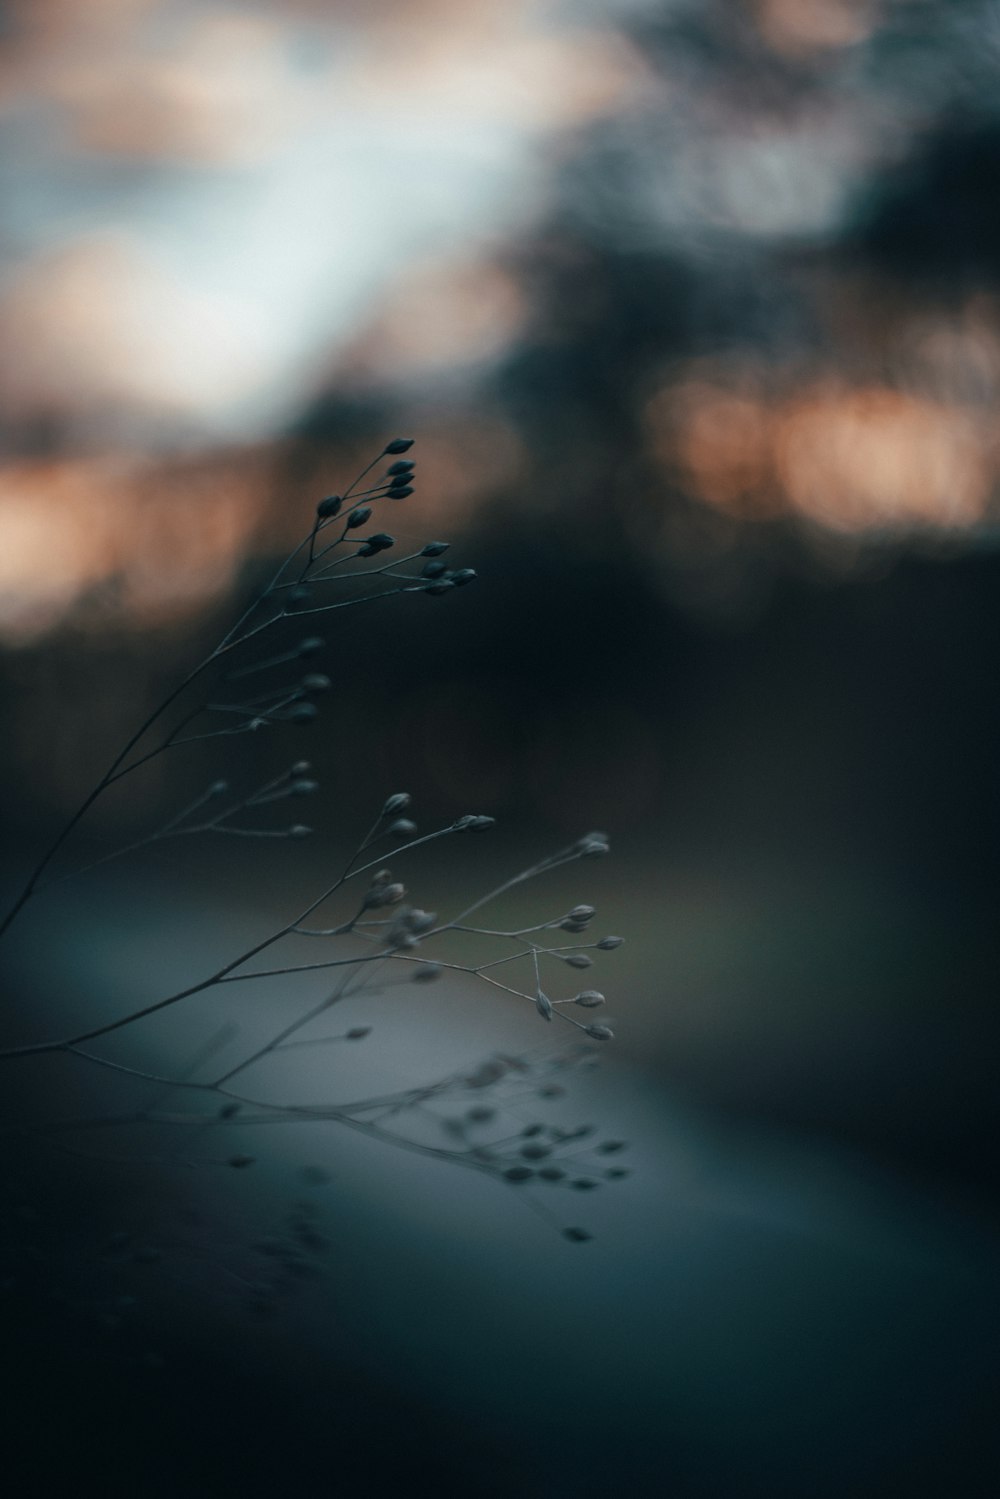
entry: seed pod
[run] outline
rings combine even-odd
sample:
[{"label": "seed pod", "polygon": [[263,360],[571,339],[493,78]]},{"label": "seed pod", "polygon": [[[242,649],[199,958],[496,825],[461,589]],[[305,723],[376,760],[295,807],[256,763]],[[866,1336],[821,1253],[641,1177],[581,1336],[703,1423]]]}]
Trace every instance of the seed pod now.
[{"label": "seed pod", "polygon": [[390,465],[387,470],[388,475],[393,477],[411,474],[415,468],[415,462],[412,460],[398,460]]},{"label": "seed pod", "polygon": [[412,797],[407,793],[397,793],[389,796],[383,806],[380,817],[393,816],[406,810],[411,803]]},{"label": "seed pod", "polygon": [[435,557],[444,553],[449,547],[451,543],[438,541],[427,542],[422,549],[420,555],[422,556]]},{"label": "seed pod", "polygon": [[607,1041],[613,1039],[614,1033],[607,1025],[595,1024],[585,1027],[586,1033],[593,1039],[600,1041]]},{"label": "seed pod", "polygon": [[348,529],[355,529],[366,523],[371,516],[372,510],[370,506],[361,506],[351,512],[347,523]]},{"label": "seed pod", "polygon": [[341,496],[335,494],[327,497],[319,502],[316,513],[319,519],[326,519],[336,516],[339,512],[343,502]]},{"label": "seed pod", "polygon": [[393,547],[396,539],[386,533],[376,533],[366,539],[364,545],[357,555],[365,557],[375,555]]},{"label": "seed pod", "polygon": [[608,935],[598,941],[597,948],[604,951],[613,950],[623,945],[624,939],[619,936]]},{"label": "seed pod", "polygon": [[576,1005],[587,1008],[603,1006],[606,1002],[603,994],[595,990],[586,990],[580,992],[573,1001]]},{"label": "seed pod", "polygon": [[396,438],[389,443],[383,450],[385,454],[394,455],[405,453],[414,445],[414,439],[408,438]]}]

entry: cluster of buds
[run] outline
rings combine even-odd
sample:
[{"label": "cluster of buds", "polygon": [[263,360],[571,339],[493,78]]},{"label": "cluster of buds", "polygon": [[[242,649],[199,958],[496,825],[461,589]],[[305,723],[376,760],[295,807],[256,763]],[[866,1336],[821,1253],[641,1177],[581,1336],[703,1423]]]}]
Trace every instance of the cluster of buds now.
[{"label": "cluster of buds", "polygon": [[408,906],[403,906],[398,911],[388,930],[385,939],[386,948],[392,952],[411,951],[419,947],[421,938],[434,928],[437,921],[437,914]]}]

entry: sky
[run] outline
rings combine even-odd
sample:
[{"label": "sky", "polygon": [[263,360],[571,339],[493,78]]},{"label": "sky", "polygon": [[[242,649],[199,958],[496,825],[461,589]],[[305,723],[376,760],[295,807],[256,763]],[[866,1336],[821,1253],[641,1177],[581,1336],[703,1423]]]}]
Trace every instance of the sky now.
[{"label": "sky", "polygon": [[[461,440],[471,421],[506,491],[579,487],[579,476],[540,472],[537,442],[497,396],[498,382],[517,383],[524,355],[578,348],[540,395],[557,406],[571,399],[569,372],[629,339],[637,351],[618,386],[662,523],[656,545],[669,554],[678,492],[741,526],[790,517],[805,533],[863,539],[994,536],[998,468],[994,413],[1000,378],[1000,297],[991,272],[929,288],[905,280],[905,247],[880,268],[863,228],[901,173],[924,170],[937,132],[963,118],[991,127],[1000,14],[992,0],[757,0],[740,7],[686,0],[399,0],[234,4],[216,0],[8,0],[0,12],[0,191],[7,210],[0,240],[0,482],[0,637],[16,645],[45,637],[102,588],[135,624],[184,616],[230,586],[243,557],[285,538],[272,470],[285,437],[325,401],[363,401],[421,421],[430,486],[443,512],[476,511],[483,496],[462,478]],[[660,266],[647,321],[624,306],[630,267]],[[613,470],[623,465],[590,416],[580,418]],[[323,466],[354,463],[354,450],[330,437]],[[623,268],[615,284],[588,284],[589,263]],[[151,569],[146,540],[158,526],[164,540]],[[961,223],[961,201],[939,223]]]}]

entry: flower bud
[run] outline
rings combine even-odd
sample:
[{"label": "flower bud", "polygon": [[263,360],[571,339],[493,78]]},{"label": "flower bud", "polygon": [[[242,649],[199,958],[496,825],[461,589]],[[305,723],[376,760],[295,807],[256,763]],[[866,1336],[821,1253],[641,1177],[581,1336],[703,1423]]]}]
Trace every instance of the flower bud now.
[{"label": "flower bud", "polygon": [[366,894],[363,901],[363,909],[376,909],[399,903],[405,895],[405,888],[400,882],[389,883],[375,879]]},{"label": "flower bud", "polygon": [[303,678],[300,685],[303,690],[311,693],[324,692],[329,690],[332,684],[330,678],[324,674],[318,673],[310,673]]},{"label": "flower bud", "polygon": [[587,990],[579,992],[572,1003],[585,1008],[602,1006],[606,1002],[603,994],[595,990]]},{"label": "flower bud", "polygon": [[400,813],[408,808],[412,799],[409,793],[397,793],[389,796],[383,806],[380,816],[384,818]]},{"label": "flower bud", "polygon": [[296,796],[300,796],[313,794],[318,788],[318,782],[310,779],[299,779],[292,782],[289,789],[290,794]]},{"label": "flower bud", "polygon": [[551,1002],[545,994],[539,989],[535,997],[535,1007],[539,1014],[547,1021],[551,1022],[553,1015],[553,1007]]},{"label": "flower bud", "polygon": [[405,818],[399,818],[389,825],[387,830],[390,835],[396,837],[409,837],[417,832],[417,826],[412,820]]},{"label": "flower bud", "polygon": [[355,529],[365,524],[371,516],[372,510],[370,506],[361,506],[352,511],[349,515],[347,525],[349,529]]},{"label": "flower bud", "polygon": [[398,460],[390,465],[387,470],[389,476],[395,477],[412,473],[415,468],[415,462],[412,460]]},{"label": "flower bud", "polygon": [[300,642],[295,653],[300,657],[307,657],[315,654],[324,648],[325,642],[323,638],[319,637],[307,637]]},{"label": "flower bud", "polygon": [[294,704],[282,716],[284,721],[295,723],[306,723],[315,720],[318,715],[318,709],[314,703],[307,701],[303,701]]},{"label": "flower bud", "polygon": [[454,586],[450,580],[442,579],[441,580],[433,582],[422,589],[425,594],[438,595],[451,591]]},{"label": "flower bud", "polygon": [[292,766],[289,773],[291,776],[295,777],[307,774],[311,769],[311,762],[303,759],[295,762]]},{"label": "flower bud", "polygon": [[435,557],[444,553],[449,548],[450,543],[438,541],[427,542],[419,555],[431,557]]},{"label": "flower bud", "polygon": [[408,438],[396,438],[389,443],[383,450],[385,454],[396,455],[407,452],[414,444],[414,439]]},{"label": "flower bud", "polygon": [[607,1026],[599,1024],[594,1024],[585,1027],[586,1033],[593,1039],[600,1041],[608,1041],[613,1039],[614,1032]]},{"label": "flower bud", "polygon": [[585,904],[579,904],[572,909],[568,914],[568,919],[580,922],[587,922],[591,920],[596,913],[595,907]]},{"label": "flower bud", "polygon": [[310,836],[313,830],[309,827],[301,824],[292,825],[288,830],[288,836],[294,838],[298,839]]},{"label": "flower bud", "polygon": [[336,516],[340,511],[342,504],[342,496],[334,494],[327,497],[319,502],[316,513],[319,519],[326,519]]},{"label": "flower bud", "polygon": [[412,485],[405,485],[398,486],[394,483],[388,491],[388,498],[396,500],[403,499],[414,493],[414,489]]},{"label": "flower bud", "polygon": [[504,1170],[503,1174],[505,1179],[513,1183],[522,1183],[531,1179],[535,1174],[531,1168],[524,1166],[515,1165]]},{"label": "flower bud", "polygon": [[598,941],[597,948],[604,951],[613,950],[623,945],[624,939],[619,936],[608,935]]},{"label": "flower bud", "polygon": [[578,969],[584,969],[592,966],[592,960],[588,955],[580,953],[574,953],[566,956],[564,959],[568,966]]},{"label": "flower bud", "polygon": [[432,579],[443,576],[447,571],[446,565],[443,562],[432,560],[426,563],[422,569],[422,576],[428,579]]},{"label": "flower bud", "polygon": [[414,934],[421,935],[433,928],[437,920],[437,912],[429,912],[415,908],[409,912],[406,919],[408,927]]},{"label": "flower bud", "polygon": [[371,556],[392,548],[395,543],[395,539],[386,533],[376,533],[366,539],[364,545],[359,552],[359,556]]},{"label": "flower bud", "polygon": [[452,575],[452,582],[455,587],[465,586],[477,577],[476,570],[471,568],[465,568],[455,571]]}]

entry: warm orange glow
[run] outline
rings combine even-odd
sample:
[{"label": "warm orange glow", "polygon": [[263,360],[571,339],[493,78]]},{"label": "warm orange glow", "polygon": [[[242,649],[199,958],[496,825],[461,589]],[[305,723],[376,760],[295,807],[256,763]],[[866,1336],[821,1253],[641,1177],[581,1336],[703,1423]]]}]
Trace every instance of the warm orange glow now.
[{"label": "warm orange glow", "polygon": [[702,380],[694,379],[666,389],[650,405],[646,413],[661,457],[680,469],[681,482],[709,503],[740,514],[760,515],[770,507],[766,483],[769,460],[768,412],[758,397],[748,392],[716,388]]},{"label": "warm orange glow", "polygon": [[911,524],[959,529],[981,521],[994,479],[984,433],[971,415],[955,407],[884,388],[873,387],[854,390],[822,389],[791,403],[775,415],[774,448],[777,470],[790,503],[799,511],[837,530],[854,531]]},{"label": "warm orange glow", "polygon": [[455,264],[444,260],[421,264],[403,278],[379,310],[377,319],[343,362],[352,375],[390,384],[498,358],[514,341],[524,325],[527,311],[520,288],[503,270],[484,261]]},{"label": "warm orange glow", "polygon": [[758,0],[758,24],[765,40],[777,51],[791,56],[853,45],[864,40],[872,31],[875,19],[875,0]]},{"label": "warm orange glow", "polygon": [[987,414],[977,408],[874,384],[848,387],[833,380],[811,382],[801,393],[765,399],[760,393],[698,378],[666,386],[646,407],[652,452],[687,490],[712,506],[753,519],[790,509],[835,531],[853,532],[920,527],[961,530],[984,520],[1000,474],[1000,460]]},{"label": "warm orange glow", "polygon": [[0,548],[0,634],[12,642],[29,641],[55,628],[89,596],[100,592],[99,618],[144,625],[167,622],[190,613],[230,587],[236,566],[256,546],[267,503],[264,456],[245,455],[198,465],[190,462],[158,470],[126,457],[96,459],[25,462],[0,470],[2,541]]},{"label": "warm orange glow", "polygon": [[[345,452],[324,447],[296,453],[294,489],[288,492],[288,471],[280,444],[152,463],[123,453],[112,457],[27,461],[0,468],[0,637],[13,644],[31,642],[70,618],[104,627],[148,627],[187,618],[232,589],[239,566],[250,557],[275,555],[291,549],[308,528],[316,500],[337,485],[343,486],[371,457],[370,451]],[[402,545],[421,545],[438,531],[445,533],[487,495],[516,487],[526,459],[515,433],[501,417],[480,416],[428,423],[421,434],[419,496],[404,504],[382,501],[381,519]]]}]

